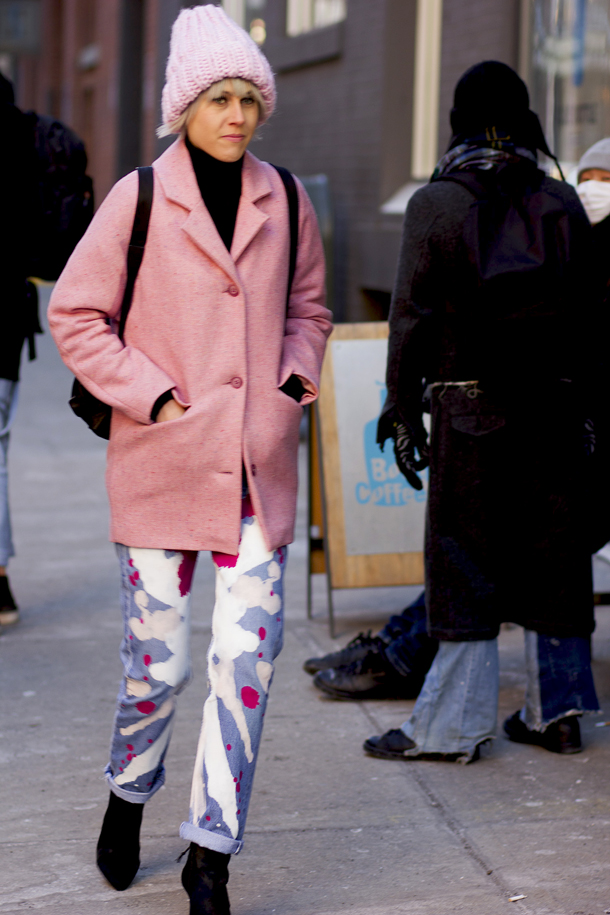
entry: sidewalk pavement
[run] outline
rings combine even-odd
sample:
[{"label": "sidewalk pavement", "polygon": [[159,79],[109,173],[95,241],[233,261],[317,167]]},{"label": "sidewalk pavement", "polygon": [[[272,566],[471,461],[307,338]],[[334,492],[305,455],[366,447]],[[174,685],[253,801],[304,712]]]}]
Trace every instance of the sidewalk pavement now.
[{"label": "sidewalk pavement", "polygon": [[[605,717],[584,720],[585,753],[564,758],[498,738],[481,762],[468,766],[435,762],[389,762],[367,758],[361,751],[362,739],[405,721],[412,702],[339,703],[322,699],[301,667],[304,658],[336,647],[327,636],[323,581],[316,581],[316,619],[308,624],[305,611],[305,492],[301,492],[297,542],[289,549],[286,641],[273,684],[243,853],[233,859],[229,886],[233,915],[438,915],[520,913],[532,915],[599,915],[610,910],[610,727],[596,727]],[[146,808],[143,826],[142,867],[133,886],[122,894],[110,889],[94,867],[95,845],[107,799],[103,773],[120,670],[116,559],[107,538],[107,510],[103,485],[104,447],[67,409],[70,381],[48,334],[40,341],[38,362],[24,366],[21,402],[11,448],[11,487],[18,557],[10,564],[11,579],[22,609],[23,622],[0,637],[0,915],[42,910],[49,915],[186,915],[188,908],[176,859],[187,845],[176,834],[188,808],[190,780],[205,691],[205,657],[213,596],[213,570],[208,556],[200,557],[195,583],[193,636],[194,680],[182,696],[167,764],[167,783]],[[419,589],[384,589],[337,594],[340,645],[362,628],[379,628],[390,612],[400,610]],[[519,707],[523,693],[522,633],[516,628],[501,635],[502,682],[499,721]],[[596,681],[610,719],[610,611],[600,607],[594,644]]]}]

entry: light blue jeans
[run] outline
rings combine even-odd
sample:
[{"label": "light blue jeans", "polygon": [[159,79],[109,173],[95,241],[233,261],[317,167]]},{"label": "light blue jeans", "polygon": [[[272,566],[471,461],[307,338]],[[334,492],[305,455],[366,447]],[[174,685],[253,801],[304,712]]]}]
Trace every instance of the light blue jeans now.
[{"label": "light blue jeans", "polygon": [[[499,686],[499,668],[497,639],[481,641],[461,642],[440,641],[438,652],[427,675],[410,719],[402,725],[402,730],[417,745],[405,756],[417,756],[423,754],[459,754],[462,762],[467,763],[472,758],[477,746],[495,737]],[[599,710],[591,669],[589,642],[583,638],[555,639],[525,630],[526,694],[520,717],[530,729],[544,732],[548,725],[561,718]]]},{"label": "light blue jeans", "polygon": [[19,383],[5,379],[0,379],[0,566],[6,566],[10,557],[14,556],[15,552],[13,546],[8,494],[8,453],[10,429],[17,409]]},{"label": "light blue jeans", "polygon": [[[216,598],[212,621],[212,638],[208,654],[209,694],[205,704],[193,776],[189,820],[181,824],[180,835],[189,841],[229,855],[241,850],[268,694],[283,635],[283,580],[287,554],[286,546],[271,553],[265,545],[260,526],[247,496],[242,503],[241,539],[238,556],[212,553],[216,569]],[[132,803],[144,803],[162,786],[165,778],[164,759],[170,740],[177,696],[190,679],[189,641],[191,584],[198,554],[191,552],[134,548],[116,544],[121,567],[124,634],[121,650],[124,676],[119,695],[106,778],[113,793]]]}]

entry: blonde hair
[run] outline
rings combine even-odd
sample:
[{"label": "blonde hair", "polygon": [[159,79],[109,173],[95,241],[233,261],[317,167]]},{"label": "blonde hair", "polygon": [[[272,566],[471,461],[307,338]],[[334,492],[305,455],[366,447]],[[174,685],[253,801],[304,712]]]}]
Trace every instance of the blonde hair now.
[{"label": "blonde hair", "polygon": [[249,94],[257,102],[259,110],[259,120],[266,115],[266,106],[261,92],[253,83],[239,78],[226,78],[213,84],[207,89],[201,92],[187,107],[179,116],[172,121],[159,127],[156,132],[159,138],[179,134],[184,137],[188,126],[204,98],[227,91],[231,91],[242,98]]}]

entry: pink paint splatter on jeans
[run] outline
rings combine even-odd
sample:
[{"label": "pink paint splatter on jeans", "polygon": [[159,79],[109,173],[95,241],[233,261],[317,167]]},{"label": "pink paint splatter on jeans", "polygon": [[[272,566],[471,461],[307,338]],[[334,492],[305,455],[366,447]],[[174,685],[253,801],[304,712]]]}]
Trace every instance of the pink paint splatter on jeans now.
[{"label": "pink paint splatter on jeans", "polygon": [[260,627],[258,633],[261,640],[261,641],[265,640],[266,636],[266,630],[264,627]]},{"label": "pink paint splatter on jeans", "polygon": [[145,666],[149,666],[151,663],[152,659],[150,655],[146,654],[143,659]]},{"label": "pink paint splatter on jeans", "polygon": [[156,706],[155,702],[149,701],[143,701],[136,704],[138,711],[145,715],[151,714],[155,710]]},{"label": "pink paint splatter on jeans", "polygon": [[178,569],[179,587],[180,595],[184,597],[190,592],[197,556],[197,551],[182,551],[183,559]]},{"label": "pink paint splatter on jeans", "polygon": [[247,708],[254,709],[258,706],[260,698],[258,691],[249,686],[244,686],[241,691],[241,698],[243,703]]}]

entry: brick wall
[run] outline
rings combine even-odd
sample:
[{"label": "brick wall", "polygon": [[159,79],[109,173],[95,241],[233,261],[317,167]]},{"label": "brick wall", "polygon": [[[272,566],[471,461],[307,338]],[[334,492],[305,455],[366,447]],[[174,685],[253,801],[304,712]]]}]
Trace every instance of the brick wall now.
[{"label": "brick wall", "polygon": [[439,120],[439,151],[444,152],[450,138],[449,114],[452,104],[455,84],[466,69],[480,61],[494,59],[503,62],[517,69],[518,63],[520,0],[444,0],[443,15],[442,59]]}]

